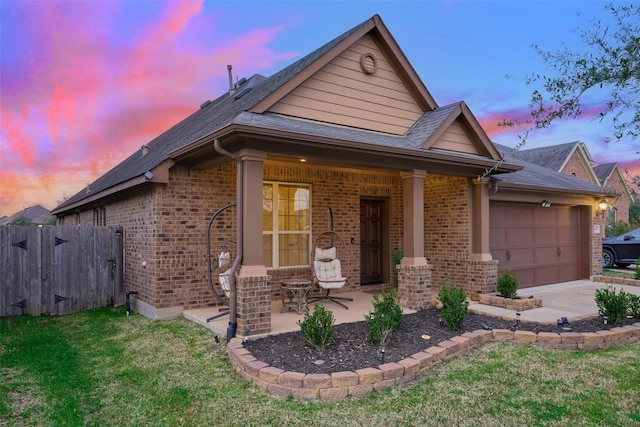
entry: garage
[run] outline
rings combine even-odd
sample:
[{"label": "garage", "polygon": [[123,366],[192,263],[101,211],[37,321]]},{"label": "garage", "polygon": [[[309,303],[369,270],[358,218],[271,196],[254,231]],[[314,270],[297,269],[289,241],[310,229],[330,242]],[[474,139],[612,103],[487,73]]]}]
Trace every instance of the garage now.
[{"label": "garage", "polygon": [[508,269],[518,274],[519,288],[523,288],[581,279],[581,221],[580,208],[575,206],[554,206],[546,207],[536,204],[513,203],[492,201],[490,205],[490,251],[493,258],[499,261],[498,270],[503,271]]}]

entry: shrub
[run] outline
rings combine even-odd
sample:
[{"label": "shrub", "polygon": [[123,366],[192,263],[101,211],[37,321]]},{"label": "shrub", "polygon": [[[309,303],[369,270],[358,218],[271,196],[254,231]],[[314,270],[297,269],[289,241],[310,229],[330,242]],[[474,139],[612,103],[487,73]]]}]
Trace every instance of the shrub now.
[{"label": "shrub", "polygon": [[499,274],[497,286],[497,290],[502,297],[509,298],[515,298],[517,293],[518,285],[518,281],[517,274],[512,274],[510,270],[505,270]]},{"label": "shrub", "polygon": [[620,324],[627,315],[628,309],[628,300],[627,293],[621,289],[619,293],[611,286],[606,287],[608,288],[595,289],[595,299],[598,309],[598,313],[602,316],[608,316],[608,321],[614,324]]},{"label": "shrub", "polygon": [[443,286],[439,292],[437,298],[442,304],[441,314],[442,318],[448,326],[450,330],[456,330],[460,328],[467,312],[468,304],[466,301],[466,297],[462,288],[452,285],[449,280],[445,279],[443,282]]},{"label": "shrub", "polygon": [[632,316],[632,317],[640,319],[640,296],[631,293],[627,293],[628,315]]},{"label": "shrub", "polygon": [[635,280],[640,280],[640,259],[637,259],[635,262]]},{"label": "shrub", "polygon": [[382,300],[378,295],[374,295],[373,300],[374,312],[364,316],[367,328],[369,332],[368,336],[370,341],[376,344],[387,343],[391,336],[392,332],[396,330],[401,326],[403,319],[403,314],[402,309],[399,304],[400,297],[395,290],[382,294]]},{"label": "shrub", "polygon": [[314,310],[311,315],[308,311],[304,316],[304,320],[296,322],[301,328],[303,342],[304,341],[319,350],[323,350],[332,340],[333,330],[333,326],[335,319],[332,312],[327,310],[321,305],[315,304]]}]

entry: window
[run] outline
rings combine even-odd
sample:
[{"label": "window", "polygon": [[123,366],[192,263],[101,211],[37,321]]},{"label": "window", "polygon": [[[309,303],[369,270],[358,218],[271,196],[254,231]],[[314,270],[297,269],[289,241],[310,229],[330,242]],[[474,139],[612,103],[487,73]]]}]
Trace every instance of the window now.
[{"label": "window", "polygon": [[311,229],[310,185],[300,184],[265,182],[263,186],[263,255],[265,266],[270,267],[284,267],[309,265]]},{"label": "window", "polygon": [[106,208],[102,207],[98,208],[94,208],[94,218],[93,222],[94,226],[106,226]]}]

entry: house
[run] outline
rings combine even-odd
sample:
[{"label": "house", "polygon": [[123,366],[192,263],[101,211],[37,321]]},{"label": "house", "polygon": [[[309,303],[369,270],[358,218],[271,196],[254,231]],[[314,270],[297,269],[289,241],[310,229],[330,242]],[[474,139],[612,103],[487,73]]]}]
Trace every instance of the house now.
[{"label": "house", "polygon": [[577,177],[584,180],[605,187],[617,195],[610,199],[608,213],[605,217],[605,225],[610,225],[619,221],[629,223],[629,208],[633,201],[633,196],[617,164],[611,163],[596,165],[584,143],[577,141],[568,143],[525,150],[521,150],[514,155],[519,159],[569,175]]},{"label": "house", "polygon": [[51,222],[50,221],[53,217],[49,210],[40,205],[36,205],[34,206],[28,207],[8,217],[3,217],[0,221],[0,225],[8,225],[18,218],[23,217],[31,221],[32,225],[44,225]]},{"label": "house", "polygon": [[595,166],[593,168],[598,178],[600,185],[611,190],[620,195],[610,207],[607,217],[607,224],[611,225],[621,221],[629,224],[629,213],[630,205],[634,202],[634,198],[632,192],[627,184],[617,163],[608,163]]},{"label": "house", "polygon": [[[236,309],[237,327],[257,335],[271,331],[271,300],[278,297],[282,279],[311,277],[310,254],[316,235],[333,228],[347,243],[351,258],[349,280],[341,291],[381,289],[382,284],[392,284],[401,293],[400,305],[416,310],[431,306],[444,279],[463,287],[468,294],[494,292],[499,268],[512,267],[517,260],[525,278],[540,281],[540,270],[519,260],[526,252],[528,262],[541,263],[541,232],[554,255],[544,266],[544,280],[557,281],[584,278],[601,271],[601,237],[593,226],[598,222],[597,203],[609,192],[601,187],[551,171],[527,173],[524,163],[506,161],[463,101],[441,107],[437,104],[377,14],[270,77],[255,75],[231,85],[227,94],[203,103],[194,113],[154,139],[53,211],[61,224],[121,225],[125,235],[125,282],[128,289],[138,291],[134,309],[151,318],[170,318],[186,310],[217,305],[207,283],[208,261],[213,254],[205,237],[213,213],[236,202],[236,212],[215,225],[215,243],[236,237],[239,267],[234,272],[236,291],[232,311]],[[572,237],[567,250],[556,256],[568,226]],[[542,199],[551,201],[551,208],[541,208]]]}]

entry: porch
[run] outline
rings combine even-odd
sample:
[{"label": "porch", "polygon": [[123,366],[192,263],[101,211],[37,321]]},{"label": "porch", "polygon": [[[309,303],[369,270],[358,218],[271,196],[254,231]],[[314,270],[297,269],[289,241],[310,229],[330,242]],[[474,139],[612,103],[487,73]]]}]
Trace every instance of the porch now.
[{"label": "porch", "polygon": [[[340,297],[352,298],[353,302],[346,302],[349,308],[345,309],[331,302],[317,302],[328,310],[334,312],[335,324],[350,323],[364,320],[364,315],[369,314],[373,309],[373,292],[366,292],[356,291],[352,292],[339,293]],[[262,335],[270,335],[301,330],[297,323],[305,317],[293,310],[286,310],[282,312],[282,301],[278,299],[272,299],[271,306],[271,333]],[[203,326],[221,336],[226,336],[227,327],[229,322],[229,316],[225,315],[209,322],[205,320],[219,313],[219,307],[213,307],[204,309],[185,310],[183,314],[185,318]],[[403,308],[404,314],[415,313],[415,310]],[[236,336],[241,337],[245,335],[244,331],[238,330]],[[250,330],[249,335],[253,338],[260,335],[252,336]]]}]

